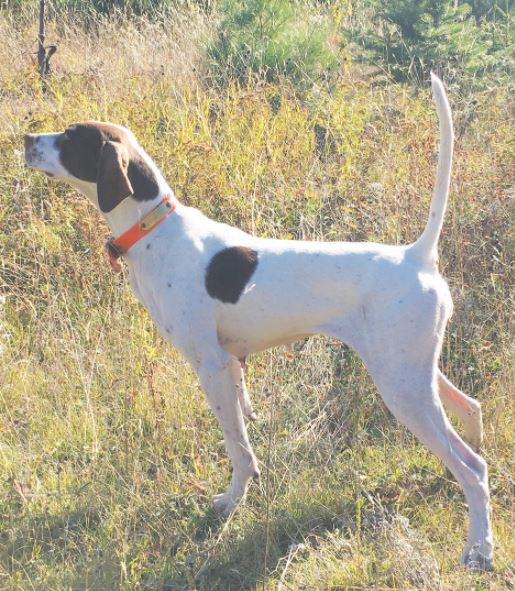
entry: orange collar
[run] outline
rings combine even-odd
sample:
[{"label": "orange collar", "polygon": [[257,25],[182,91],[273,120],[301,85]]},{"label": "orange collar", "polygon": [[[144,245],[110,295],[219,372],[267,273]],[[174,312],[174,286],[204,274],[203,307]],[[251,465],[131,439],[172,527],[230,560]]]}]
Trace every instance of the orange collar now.
[{"label": "orange collar", "polygon": [[114,271],[121,272],[121,266],[118,260],[122,255],[126,254],[128,250],[142,238],[163,222],[176,208],[177,203],[170,194],[167,194],[155,208],[142,219],[117,238],[112,238],[106,242],[106,254],[109,262]]}]

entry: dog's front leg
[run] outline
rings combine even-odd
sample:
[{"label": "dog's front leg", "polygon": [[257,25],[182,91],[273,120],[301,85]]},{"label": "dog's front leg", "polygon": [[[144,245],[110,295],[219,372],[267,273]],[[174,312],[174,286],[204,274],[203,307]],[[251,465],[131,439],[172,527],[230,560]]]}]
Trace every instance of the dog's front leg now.
[{"label": "dog's front leg", "polygon": [[254,412],[248,391],[246,387],[244,372],[245,360],[232,357],[231,360],[231,369],[233,377],[237,390],[241,408],[244,416],[246,419],[253,421],[257,418]]},{"label": "dog's front leg", "polygon": [[234,509],[245,493],[249,480],[260,476],[257,461],[250,444],[240,404],[238,388],[235,382],[232,365],[234,360],[220,349],[216,354],[211,354],[201,360],[197,369],[201,384],[210,405],[218,420],[223,432],[226,448],[233,465],[233,471],[230,486],[226,492],[215,496],[213,500],[215,509],[226,516]]}]

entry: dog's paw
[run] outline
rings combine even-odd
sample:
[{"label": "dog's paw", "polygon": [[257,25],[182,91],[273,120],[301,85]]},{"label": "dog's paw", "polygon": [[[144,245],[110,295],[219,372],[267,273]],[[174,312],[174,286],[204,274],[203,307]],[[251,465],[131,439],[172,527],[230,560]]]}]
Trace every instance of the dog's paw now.
[{"label": "dog's paw", "polygon": [[471,548],[470,550],[466,550],[462,558],[462,564],[474,572],[487,571],[492,571],[494,567],[493,561],[493,557],[491,556],[488,557],[481,553],[476,545]]},{"label": "dog's paw", "polygon": [[229,516],[236,508],[241,498],[236,498],[228,492],[216,495],[212,497],[212,503],[215,511],[221,515],[225,516]]},{"label": "dog's paw", "polygon": [[478,454],[480,453],[481,449],[482,440],[478,438],[464,436],[464,440],[475,453]]},{"label": "dog's paw", "polygon": [[241,407],[242,413],[245,419],[249,421],[255,421],[257,417],[250,402],[245,400],[240,400]]}]

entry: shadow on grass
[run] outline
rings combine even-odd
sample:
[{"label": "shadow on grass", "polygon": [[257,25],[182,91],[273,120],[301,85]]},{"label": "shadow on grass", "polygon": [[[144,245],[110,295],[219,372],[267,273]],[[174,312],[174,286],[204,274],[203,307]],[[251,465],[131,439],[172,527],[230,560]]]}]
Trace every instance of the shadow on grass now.
[{"label": "shadow on grass", "polygon": [[192,565],[187,576],[183,573],[168,577],[164,582],[163,588],[167,591],[177,591],[189,588],[194,580],[196,591],[251,591],[260,589],[274,571],[280,571],[281,562],[286,560],[291,550],[308,539],[313,540],[335,530],[342,530],[342,536],[353,529],[354,517],[354,502],[350,500],[324,504],[314,498],[271,513],[267,521],[266,515],[256,515],[247,525],[239,520],[223,534],[224,522],[218,518],[210,510],[200,522],[198,541],[206,535],[201,532],[209,530],[212,536],[218,534],[213,529],[214,522],[218,521],[218,533],[223,540],[210,549],[199,547],[199,554],[192,559]]},{"label": "shadow on grass", "polygon": [[87,580],[89,589],[105,589],[105,583],[116,579],[118,569],[113,569],[111,565],[117,565],[112,556],[98,550],[93,561],[88,554],[86,538],[92,536],[101,526],[103,517],[100,511],[86,502],[73,509],[63,510],[56,515],[45,511],[36,515],[29,512],[13,511],[7,520],[4,514],[3,526],[0,532],[0,568],[13,582],[13,589],[47,589],[49,585],[61,583],[68,589],[82,589]]}]

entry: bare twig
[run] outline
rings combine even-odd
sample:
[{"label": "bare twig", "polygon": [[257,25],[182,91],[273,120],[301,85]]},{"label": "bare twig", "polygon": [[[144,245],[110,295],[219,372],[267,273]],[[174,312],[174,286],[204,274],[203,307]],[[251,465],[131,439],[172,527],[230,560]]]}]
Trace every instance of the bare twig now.
[{"label": "bare twig", "polygon": [[43,79],[45,76],[46,50],[44,45],[45,41],[45,0],[40,0],[39,15],[39,23],[38,46],[38,63],[40,75]]},{"label": "bare twig", "polygon": [[43,80],[50,74],[50,59],[57,50],[57,45],[51,45],[45,48],[45,40],[46,36],[45,25],[45,18],[46,0],[40,0],[39,9],[39,22],[38,45],[38,50],[37,54],[38,58],[38,67],[40,75]]}]

